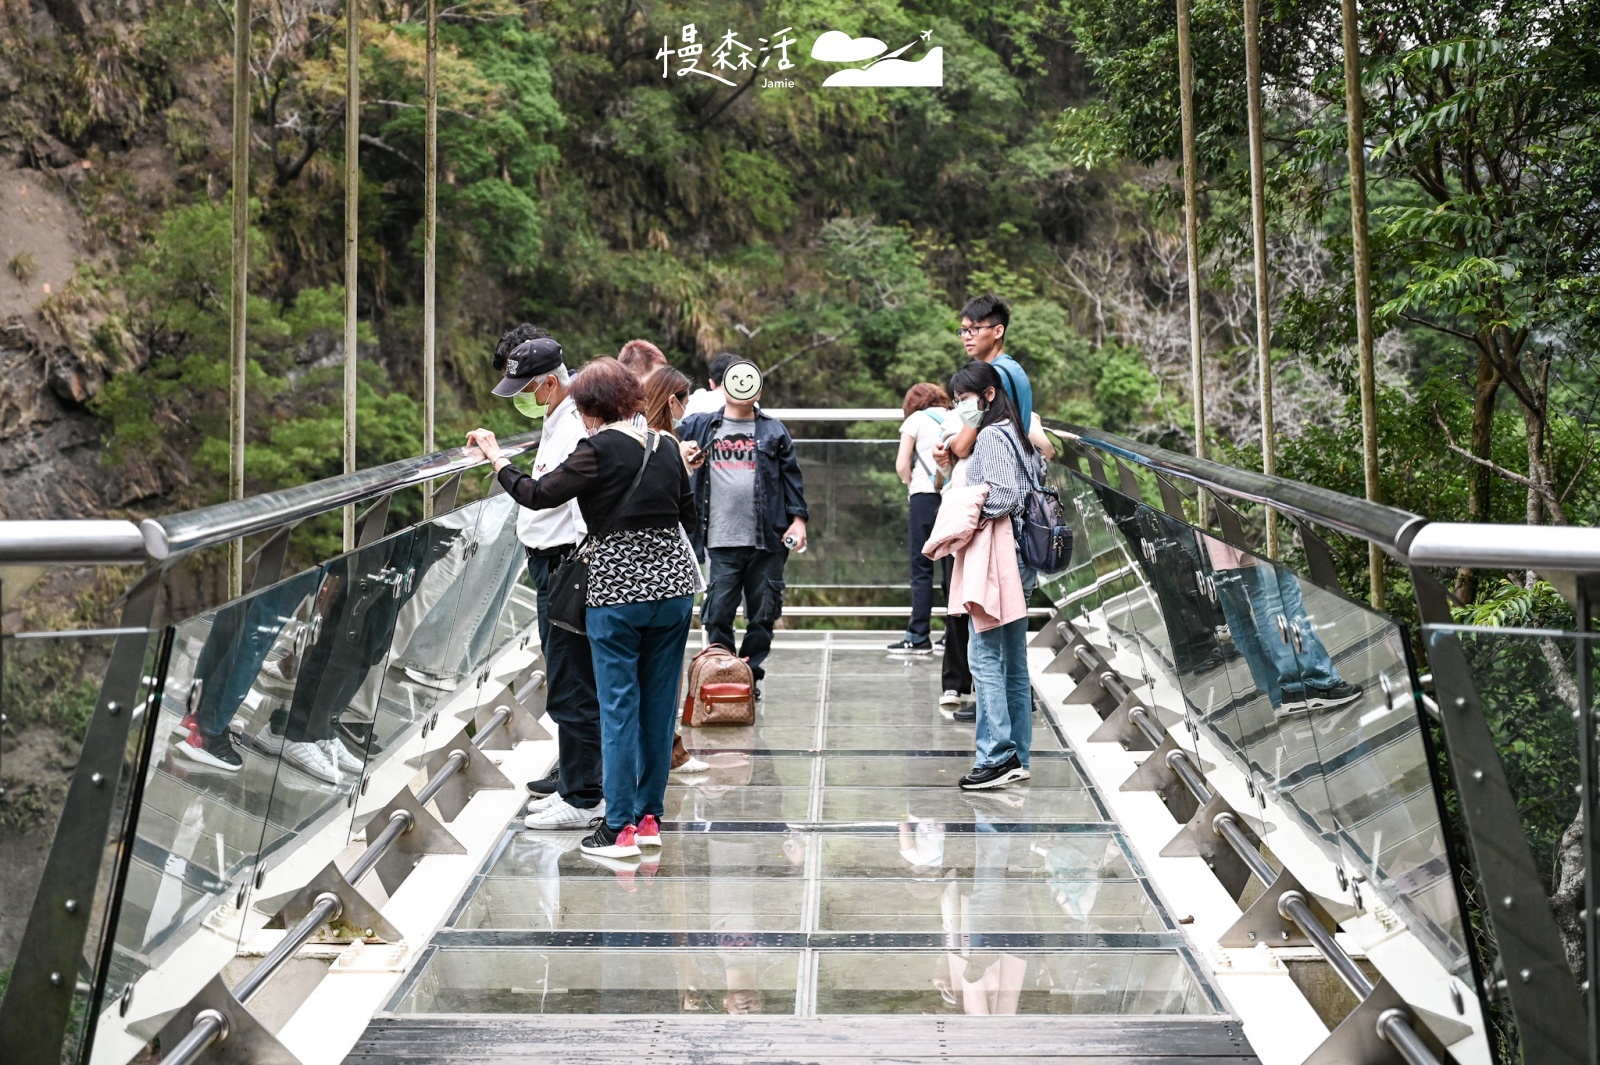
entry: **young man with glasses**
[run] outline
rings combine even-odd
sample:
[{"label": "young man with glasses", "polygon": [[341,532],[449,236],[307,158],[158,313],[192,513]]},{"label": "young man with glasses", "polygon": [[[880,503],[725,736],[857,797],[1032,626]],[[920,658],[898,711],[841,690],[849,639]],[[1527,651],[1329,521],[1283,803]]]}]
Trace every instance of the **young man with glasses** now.
[{"label": "young man with glasses", "polygon": [[[958,334],[969,358],[990,364],[1000,374],[1005,391],[1018,411],[1022,424],[1027,427],[1027,436],[1048,460],[1053,458],[1055,450],[1034,417],[1032,388],[1026,372],[1016,360],[1004,351],[1004,342],[1010,321],[1010,308],[1005,300],[993,294],[985,294],[969,301],[962,309]],[[935,449],[935,458],[942,467],[969,456],[977,438],[977,429],[964,425],[959,432]]]}]

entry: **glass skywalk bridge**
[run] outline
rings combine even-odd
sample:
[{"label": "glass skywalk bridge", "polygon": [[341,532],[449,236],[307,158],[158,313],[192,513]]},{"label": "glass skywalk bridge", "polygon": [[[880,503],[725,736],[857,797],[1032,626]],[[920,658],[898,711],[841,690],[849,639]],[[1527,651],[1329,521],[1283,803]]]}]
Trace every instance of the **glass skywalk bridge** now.
[{"label": "glass skywalk bridge", "polygon": [[[1588,634],[1466,629],[1454,624],[1426,566],[1536,567],[1567,588],[1585,618],[1600,557],[1594,532],[1458,527],[1063,426],[1052,477],[1075,511],[1075,561],[1036,598],[1034,779],[1002,793],[961,794],[953,783],[970,765],[972,731],[938,710],[938,661],[888,657],[884,618],[904,614],[904,511],[890,441],[802,440],[814,547],[789,563],[786,617],[755,728],[684,730],[711,772],[672,783],[660,862],[606,866],[578,853],[575,834],[524,831],[521,781],[543,773],[554,747],[540,720],[544,683],[511,504],[501,495],[453,505],[474,456],[457,451],[148,523],[0,523],[0,588],[15,616],[41,617],[50,585],[24,586],[49,565],[153,562],[127,593],[120,621],[99,631],[6,631],[0,661],[0,803],[43,807],[36,859],[8,874],[0,957],[10,976],[0,1010],[2,1056],[17,1062],[525,1060],[957,1060],[1010,1057],[1159,1061],[1575,1061],[1593,1059],[1580,990],[1546,899],[1555,891],[1556,839],[1594,799],[1592,749],[1573,742],[1561,794],[1529,793],[1537,780],[1506,727],[1593,725],[1593,657]],[[1413,566],[1422,624],[1413,628],[1344,597],[1321,534],[1368,538]],[[246,596],[197,613],[184,562],[245,535],[258,547]],[[353,550],[282,579],[294,524],[354,501],[369,505]],[[1303,526],[1297,567],[1263,558],[1233,503],[1272,503]],[[437,517],[390,533],[389,501],[427,484]],[[67,786],[41,787],[26,770],[52,758]],[[240,764],[189,739],[227,734]]]}]

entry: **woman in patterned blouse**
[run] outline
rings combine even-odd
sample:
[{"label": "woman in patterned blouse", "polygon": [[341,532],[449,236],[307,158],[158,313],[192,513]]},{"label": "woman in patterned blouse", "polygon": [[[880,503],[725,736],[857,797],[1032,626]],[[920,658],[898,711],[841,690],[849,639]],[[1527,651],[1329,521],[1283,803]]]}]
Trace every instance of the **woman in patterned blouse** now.
[{"label": "woman in patterned blouse", "polygon": [[682,529],[695,515],[689,476],[673,439],[638,427],[635,420],[644,400],[638,379],[613,358],[590,361],[574,378],[569,392],[591,435],[560,465],[537,480],[520,472],[501,455],[493,433],[479,428],[467,436],[493,463],[501,485],[522,506],[542,510],[576,498],[587,528],[600,528],[622,500],[644,462],[644,475],[607,530],[586,540],[583,549],[590,559],[586,621],[600,703],[606,813],[580,845],[585,853],[604,859],[630,858],[660,847],[660,826],[673,740],[674,712],[698,571]]}]

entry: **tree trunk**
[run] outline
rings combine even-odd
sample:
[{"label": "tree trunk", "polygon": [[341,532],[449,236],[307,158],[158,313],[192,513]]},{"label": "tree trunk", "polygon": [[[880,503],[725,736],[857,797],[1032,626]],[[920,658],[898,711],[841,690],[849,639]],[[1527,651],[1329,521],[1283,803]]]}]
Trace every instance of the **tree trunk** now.
[{"label": "tree trunk", "polygon": [[[1470,450],[1475,457],[1488,460],[1492,452],[1494,407],[1501,377],[1492,359],[1480,349],[1474,390]],[[1490,520],[1490,507],[1493,472],[1486,466],[1473,462],[1468,469],[1468,522],[1486,522]],[[1461,603],[1470,603],[1475,599],[1477,587],[1476,572],[1468,567],[1458,571],[1455,584],[1455,595]],[[1480,344],[1495,342],[1491,336],[1480,339]]]}]

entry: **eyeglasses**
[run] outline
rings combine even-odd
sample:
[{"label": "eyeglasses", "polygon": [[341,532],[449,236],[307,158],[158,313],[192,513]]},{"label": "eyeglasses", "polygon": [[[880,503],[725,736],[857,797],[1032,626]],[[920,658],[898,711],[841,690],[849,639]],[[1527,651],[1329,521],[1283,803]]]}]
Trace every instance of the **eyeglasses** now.
[{"label": "eyeglasses", "polygon": [[966,327],[961,327],[957,330],[959,337],[966,338],[976,335],[980,330],[994,327],[994,323],[985,323],[974,326]]}]

